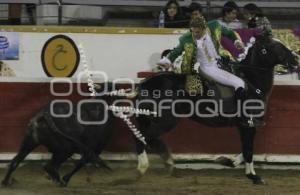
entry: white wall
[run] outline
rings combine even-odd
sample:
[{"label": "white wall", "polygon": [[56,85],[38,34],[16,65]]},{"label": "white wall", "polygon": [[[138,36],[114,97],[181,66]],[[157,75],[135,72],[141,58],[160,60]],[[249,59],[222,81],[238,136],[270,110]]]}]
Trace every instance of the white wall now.
[{"label": "white wall", "polygon": [[[156,63],[159,59],[161,53],[164,49],[176,47],[180,34],[123,34],[122,29],[117,34],[85,33],[36,33],[20,32],[20,60],[16,61],[5,61],[15,72],[17,76],[15,79],[19,80],[26,79],[37,79],[37,82],[47,77],[43,70],[41,60],[41,51],[46,41],[55,35],[62,34],[69,36],[78,46],[81,42],[85,48],[85,53],[87,57],[90,70],[106,72],[110,80],[118,78],[131,78],[136,79],[138,71],[149,71]],[[297,85],[299,84],[298,75],[285,75],[283,76],[276,76],[275,80],[281,83],[287,84],[291,81],[295,82],[297,79]],[[79,67],[73,77],[75,78],[79,72],[83,70],[83,66],[81,61]]]},{"label": "white wall", "polygon": [[[151,35],[135,34],[99,34],[77,33],[71,33],[67,34],[61,33],[72,38],[77,45],[81,43],[83,44],[88,61],[91,70],[105,71],[111,79],[116,78],[135,78],[139,71],[151,70],[151,67],[159,60],[161,51],[167,48],[173,48],[177,43],[178,35],[160,35],[156,34]],[[53,36],[58,35],[55,33],[20,33],[20,61],[4,61],[12,67],[18,77],[35,78],[47,77],[43,70],[41,60],[41,51],[46,41]],[[82,64],[81,62],[78,69],[73,77],[75,77],[82,68]]]}]

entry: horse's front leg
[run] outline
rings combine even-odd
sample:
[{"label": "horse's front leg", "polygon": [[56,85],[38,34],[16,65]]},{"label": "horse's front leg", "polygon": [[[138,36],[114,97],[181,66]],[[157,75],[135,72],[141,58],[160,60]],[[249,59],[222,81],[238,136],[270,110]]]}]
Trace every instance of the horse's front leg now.
[{"label": "horse's front leg", "polygon": [[163,160],[165,164],[165,166],[168,170],[170,174],[172,174],[174,169],[174,161],[170,152],[168,148],[161,138],[152,138],[148,143],[152,150],[156,153],[160,155],[160,156]]},{"label": "horse's front leg", "polygon": [[137,170],[139,174],[139,176],[143,176],[145,174],[149,167],[149,162],[148,157],[146,151],[146,145],[139,140],[135,138],[136,148],[138,159],[138,163]]},{"label": "horse's front leg", "polygon": [[250,128],[240,127],[239,130],[242,147],[242,151],[243,157],[245,161],[245,173],[248,179],[253,180],[251,181],[255,184],[265,184],[264,180],[259,176],[256,173],[254,169],[253,156],[253,151],[254,139],[256,131],[256,128],[248,127]]}]

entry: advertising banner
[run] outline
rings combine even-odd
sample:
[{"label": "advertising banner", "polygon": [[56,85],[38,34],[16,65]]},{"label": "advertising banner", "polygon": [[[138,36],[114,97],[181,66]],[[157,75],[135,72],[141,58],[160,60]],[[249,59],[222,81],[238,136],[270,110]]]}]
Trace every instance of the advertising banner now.
[{"label": "advertising banner", "polygon": [[0,32],[0,60],[19,60],[19,33],[13,32]]}]

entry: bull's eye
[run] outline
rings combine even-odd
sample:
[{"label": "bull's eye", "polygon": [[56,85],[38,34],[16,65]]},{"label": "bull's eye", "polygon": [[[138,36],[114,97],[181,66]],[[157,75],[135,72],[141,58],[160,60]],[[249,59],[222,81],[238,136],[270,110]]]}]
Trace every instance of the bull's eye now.
[{"label": "bull's eye", "polygon": [[263,55],[266,55],[267,54],[267,50],[266,49],[262,49],[261,51]]}]

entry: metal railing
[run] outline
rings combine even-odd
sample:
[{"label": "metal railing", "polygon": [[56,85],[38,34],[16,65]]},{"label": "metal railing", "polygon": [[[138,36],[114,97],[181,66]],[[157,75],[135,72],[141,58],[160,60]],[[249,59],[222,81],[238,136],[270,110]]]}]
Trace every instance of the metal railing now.
[{"label": "metal railing", "polygon": [[[63,11],[62,7],[65,5],[83,5],[104,6],[102,7],[108,6],[115,7],[113,6],[140,7],[162,7],[166,5],[167,0],[0,0],[0,4],[9,4],[13,3],[26,4],[44,5],[53,4],[57,5],[58,12],[57,21],[58,24],[62,24],[63,15]],[[239,7],[243,7],[246,3],[254,3],[258,5],[258,7],[265,8],[284,8],[288,9],[291,8],[296,9],[300,8],[300,1],[296,0],[283,1],[281,0],[266,0],[260,1],[256,0],[250,1],[252,0],[241,0],[236,2]],[[210,10],[214,8],[218,8],[222,7],[227,0],[185,0],[179,0],[180,6],[186,7],[192,2],[197,2],[201,4],[205,8],[207,13],[210,13]]]},{"label": "metal railing", "polygon": [[[110,6],[153,6],[151,7],[164,6],[168,0],[0,0],[0,4],[19,3],[24,4],[28,3],[40,5],[43,4],[56,4],[60,3],[64,5],[70,4],[75,5],[87,5]],[[300,8],[300,2],[297,0],[289,0],[285,1],[275,0],[264,0],[260,1],[256,0],[241,0],[235,2],[241,7],[248,3],[254,3],[263,8]],[[192,2],[199,2],[205,7],[211,6],[212,7],[222,7],[227,0],[189,0],[179,0],[180,6],[188,6]]]}]

